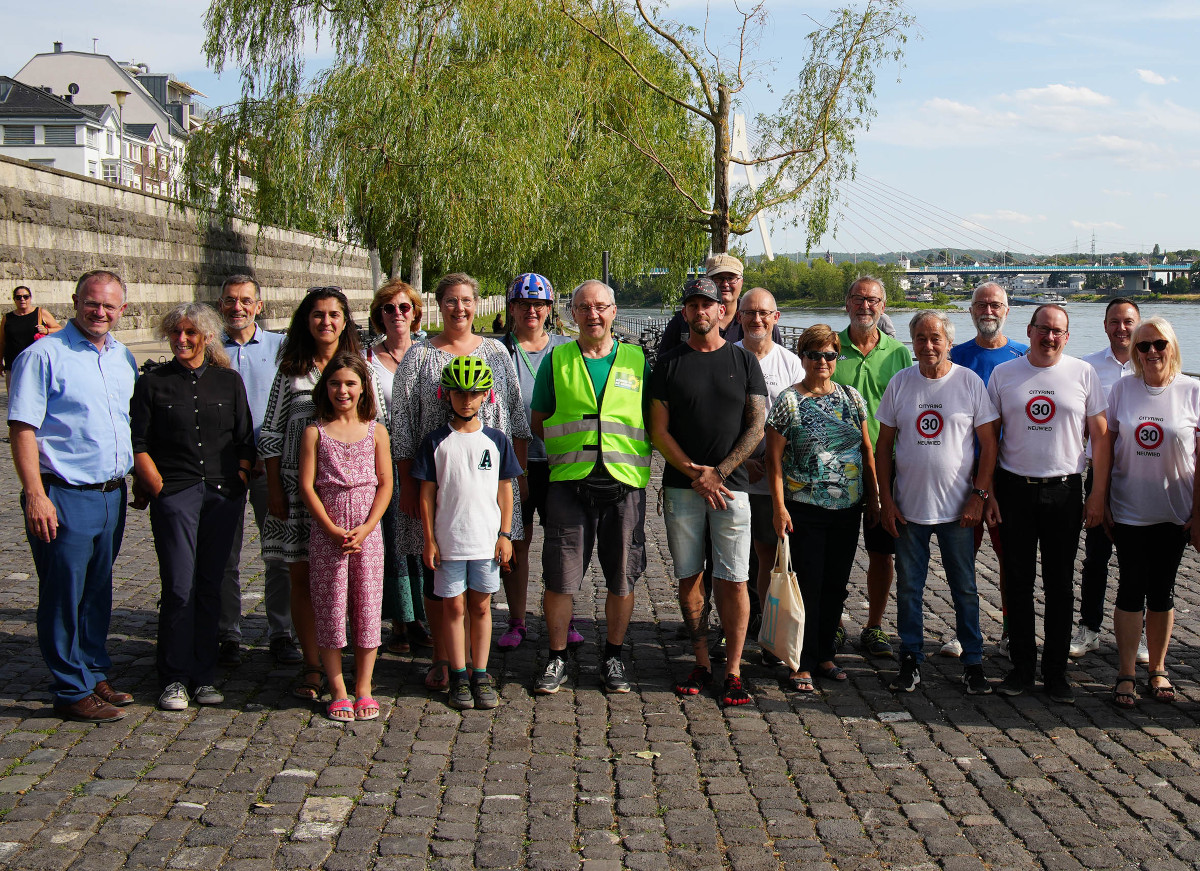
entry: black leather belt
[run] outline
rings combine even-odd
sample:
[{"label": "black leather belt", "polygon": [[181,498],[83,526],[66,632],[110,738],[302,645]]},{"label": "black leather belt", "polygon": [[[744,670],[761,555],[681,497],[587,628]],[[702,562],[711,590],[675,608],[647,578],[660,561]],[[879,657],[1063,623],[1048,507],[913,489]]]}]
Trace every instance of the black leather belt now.
[{"label": "black leather belt", "polygon": [[125,483],[125,477],[115,478],[104,482],[88,484],[72,484],[51,473],[41,473],[42,482],[46,486],[53,486],[82,491],[98,491],[107,493],[121,488]]},{"label": "black leather belt", "polygon": [[1005,469],[998,469],[998,471],[1028,484],[1039,485],[1067,484],[1074,478],[1081,478],[1079,474],[1063,476],[1043,477],[1036,477],[1020,475],[1009,471]]}]

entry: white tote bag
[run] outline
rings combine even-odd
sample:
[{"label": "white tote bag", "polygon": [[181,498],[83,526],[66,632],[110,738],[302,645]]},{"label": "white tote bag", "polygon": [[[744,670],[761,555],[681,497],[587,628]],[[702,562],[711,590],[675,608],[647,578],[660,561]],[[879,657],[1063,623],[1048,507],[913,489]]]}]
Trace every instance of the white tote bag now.
[{"label": "white tote bag", "polygon": [[759,641],[760,646],[782,661],[792,671],[798,670],[802,651],[805,620],[805,610],[795,574],[791,569],[787,535],[778,542],[776,563],[772,571],[769,588],[763,610]]}]

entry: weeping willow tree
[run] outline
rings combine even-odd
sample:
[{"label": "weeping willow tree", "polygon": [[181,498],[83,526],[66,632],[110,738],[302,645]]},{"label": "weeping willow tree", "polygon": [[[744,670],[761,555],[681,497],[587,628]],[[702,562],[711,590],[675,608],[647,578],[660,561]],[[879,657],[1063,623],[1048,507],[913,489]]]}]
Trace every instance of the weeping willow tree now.
[{"label": "weeping willow tree", "polygon": [[[670,183],[672,194],[688,211],[688,219],[709,233],[713,252],[727,252],[731,237],[748,233],[757,215],[788,210],[799,216],[790,222],[805,225],[809,247],[826,231],[838,183],[854,171],[855,138],[872,120],[877,69],[886,62],[899,64],[913,21],[899,0],[873,0],[835,10],[807,35],[807,57],[791,89],[782,98],[774,112],[758,113],[749,125],[751,153],[734,153],[731,124],[742,92],[763,66],[753,55],[768,20],[766,0],[736,6],[737,26],[719,32],[732,35],[732,47],[727,49],[710,33],[707,21],[702,30],[662,16],[660,10],[643,0],[561,0],[562,11],[585,33],[633,73],[640,88],[667,101],[701,125],[710,155],[707,177],[696,181],[674,153],[659,150],[658,142],[621,131]],[[660,75],[658,68],[645,64],[635,45],[646,38],[688,71],[687,79]],[[731,191],[730,171],[735,167],[752,167],[761,182],[755,190],[746,185]],[[625,23],[628,18],[638,22],[633,36]]]},{"label": "weeping willow tree", "polygon": [[[678,275],[704,255],[707,240],[685,218],[665,179],[630,140],[646,136],[685,166],[688,181],[698,183],[709,174],[709,150],[694,118],[657,94],[639,88],[629,67],[600,51],[548,0],[436,0],[432,2],[306,0],[213,0],[206,21],[206,53],[214,69],[239,68],[243,98],[220,112],[190,143],[187,169],[190,197],[220,211],[238,211],[258,221],[349,238],[368,246],[418,288],[426,271],[466,270],[500,285],[518,271],[532,269],[551,275],[561,286],[597,274],[601,249],[610,250],[623,275],[663,266]],[[625,17],[614,25],[627,29],[637,61],[679,87],[687,87],[687,72]],[[333,62],[309,75],[303,49],[317,39],[333,47]]]}]

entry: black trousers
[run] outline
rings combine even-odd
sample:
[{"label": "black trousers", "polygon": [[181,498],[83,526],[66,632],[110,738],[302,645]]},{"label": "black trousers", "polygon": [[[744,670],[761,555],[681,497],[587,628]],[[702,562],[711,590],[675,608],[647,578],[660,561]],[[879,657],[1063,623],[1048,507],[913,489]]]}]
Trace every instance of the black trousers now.
[{"label": "black trousers", "polygon": [[1001,514],[1000,532],[1005,573],[1011,660],[1015,672],[1024,680],[1032,682],[1036,674],[1037,644],[1035,625],[1035,586],[1038,553],[1040,549],[1044,606],[1044,642],[1041,668],[1043,679],[1063,677],[1066,670],[1072,625],[1074,564],[1082,523],[1082,476],[1075,474],[1048,483],[1032,483],[1003,469],[997,469],[995,479],[996,497]]},{"label": "black trousers", "polygon": [[789,537],[790,556],[805,608],[805,626],[800,668],[812,672],[820,662],[833,661],[835,653],[835,636],[847,594],[848,583],[859,538],[859,531],[863,510],[861,505],[845,509],[835,510],[789,500],[785,503],[793,524],[793,531]]},{"label": "black trousers", "polygon": [[161,688],[177,681],[192,690],[200,686],[213,684],[217,660],[222,579],[237,527],[242,523],[245,506],[245,491],[232,497],[202,482],[180,491],[153,499],[150,506],[150,518],[160,570],[161,592],[158,632],[157,667]]}]

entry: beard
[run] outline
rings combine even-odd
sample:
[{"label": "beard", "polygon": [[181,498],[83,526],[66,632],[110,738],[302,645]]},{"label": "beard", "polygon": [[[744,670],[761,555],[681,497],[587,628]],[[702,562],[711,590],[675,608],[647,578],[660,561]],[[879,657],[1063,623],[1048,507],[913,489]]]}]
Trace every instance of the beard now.
[{"label": "beard", "polygon": [[993,317],[989,316],[972,319],[979,335],[984,338],[989,339],[993,338],[1001,333],[1005,324],[1005,319],[1001,317]]}]

